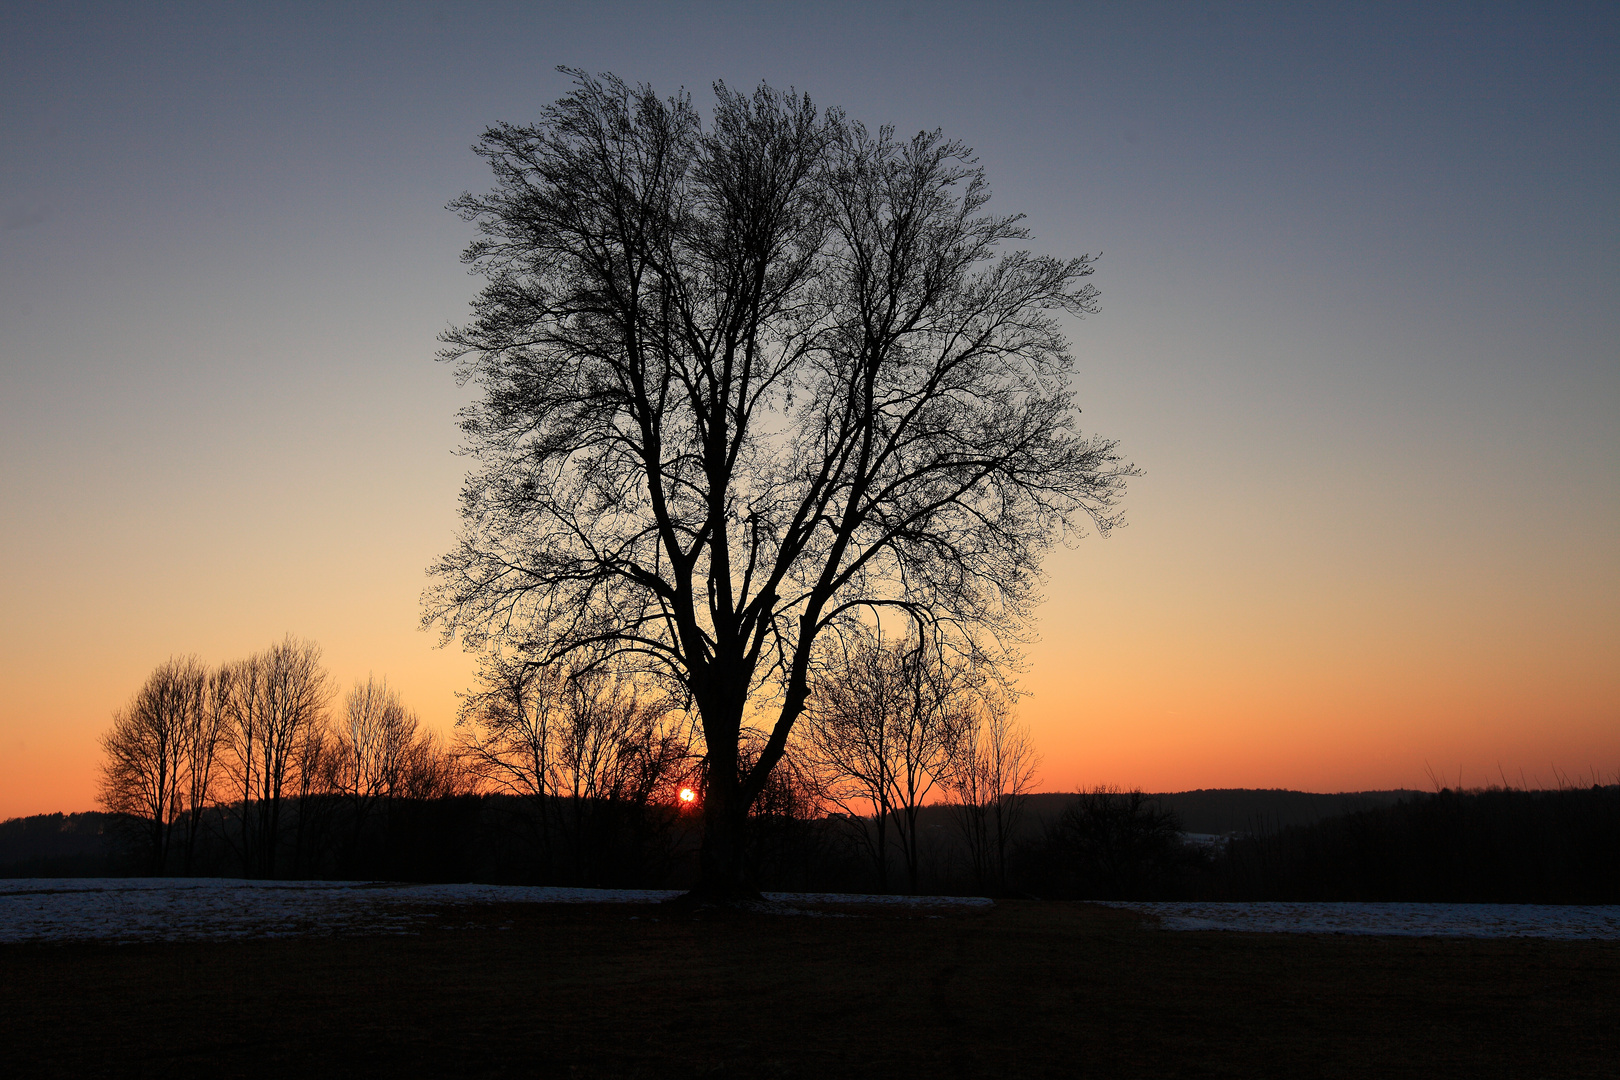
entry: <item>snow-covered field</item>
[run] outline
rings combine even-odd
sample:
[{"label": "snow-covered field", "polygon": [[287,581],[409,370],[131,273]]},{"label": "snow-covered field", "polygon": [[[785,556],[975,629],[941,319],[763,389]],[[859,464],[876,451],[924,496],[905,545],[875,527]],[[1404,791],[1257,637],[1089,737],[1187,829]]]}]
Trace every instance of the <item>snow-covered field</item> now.
[{"label": "snow-covered field", "polygon": [[[0,942],[187,940],[415,931],[450,906],[493,903],[655,903],[680,895],[678,890],[608,890],[466,884],[418,885],[400,883],[111,878],[107,879],[0,879]],[[982,898],[913,897],[769,893],[765,897],[791,905],[899,905],[929,908],[987,906],[992,902]]]},{"label": "snow-covered field", "polygon": [[[418,885],[400,883],[119,878],[115,879],[0,879],[0,942],[189,940],[343,934],[413,933],[456,906],[498,903],[655,903],[680,895],[676,890],[608,890],[466,884]],[[1111,904],[1158,917],[1164,929],[1312,933],[1620,940],[1620,905],[1599,906],[1379,903],[1120,903]],[[767,898],[793,907],[872,906],[938,909],[990,906],[984,898],[876,896],[843,894],[770,893]]]},{"label": "snow-covered field", "polygon": [[1156,916],[1167,930],[1227,930],[1231,931],[1493,938],[1513,937],[1620,940],[1620,906],[1404,903],[1172,902],[1116,902],[1109,904]]}]

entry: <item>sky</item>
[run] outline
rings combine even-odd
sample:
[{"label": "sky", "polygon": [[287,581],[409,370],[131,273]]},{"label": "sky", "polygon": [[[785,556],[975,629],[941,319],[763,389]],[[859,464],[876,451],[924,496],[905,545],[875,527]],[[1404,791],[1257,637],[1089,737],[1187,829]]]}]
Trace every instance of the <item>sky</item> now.
[{"label": "sky", "polygon": [[454,411],[469,395],[433,357],[439,332],[463,319],[477,286],[458,259],[472,231],[443,204],[489,179],[469,148],[486,124],[529,121],[570,87],[561,64],[706,97],[711,84],[793,86],[868,123],[943,130],[975,147],[1001,212],[1023,213],[1042,253],[1097,254],[1102,313],[1070,324],[1083,428],[1111,436],[1144,472],[1126,496],[1127,528],[1054,550],[1022,687],[1047,791],[1104,783],[1155,790],[1242,786],[1321,790],[1613,781],[1620,772],[1620,6],[1588,5],[813,4],[0,4],[0,817],[94,808],[99,736],[153,667],[175,653],[234,660],[291,633],[318,641],[337,685],[384,675],[431,726],[449,732],[473,659],[419,627],[425,567],[453,543],[461,475]]}]

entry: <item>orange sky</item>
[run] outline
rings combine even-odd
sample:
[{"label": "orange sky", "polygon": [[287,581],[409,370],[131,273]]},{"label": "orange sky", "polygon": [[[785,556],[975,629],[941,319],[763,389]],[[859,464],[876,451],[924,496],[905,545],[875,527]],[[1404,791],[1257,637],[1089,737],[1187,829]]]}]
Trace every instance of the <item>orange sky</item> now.
[{"label": "orange sky", "polygon": [[1084,426],[1113,437],[1145,472],[1126,497],[1128,528],[1056,551],[1023,686],[1048,790],[1107,782],[1156,790],[1227,786],[1357,789],[1620,777],[1620,158],[1613,17],[1490,8],[1469,16],[1280,8],[1184,26],[1141,8],[945,8],[924,27],[864,4],[827,17],[766,7],[711,20],[665,10],[536,5],[519,13],[470,13],[455,23],[199,7],[170,19],[59,16],[52,6],[8,16],[0,95],[0,725],[0,817],[93,807],[98,736],[153,666],[176,652],[223,662],[292,633],[320,641],[338,685],[385,675],[428,722],[447,730],[472,663],[416,628],[425,567],[452,542],[459,477],[454,411],[465,396],[432,357],[437,332],[463,317],[475,287],[456,259],[471,234],[442,204],[488,181],[466,146],[493,120],[527,120],[568,86],[552,64],[577,64],[667,86],[793,84],[865,121],[944,128],[977,148],[1002,212],[1026,212],[1042,252],[1099,252],[1103,314],[1072,325]]},{"label": "orange sky", "polygon": [[[1130,525],[1105,542],[1092,537],[1053,554],[1039,640],[1030,648],[1022,712],[1043,754],[1042,786],[1050,790],[1104,782],[1161,790],[1229,786],[1346,790],[1431,786],[1430,770],[1450,783],[1552,783],[1620,772],[1614,576],[1600,577],[1608,552],[1569,547],[1537,568],[1492,572],[1487,552],[1473,566],[1450,544],[1337,534],[1296,501],[1267,522],[1253,508],[1203,515],[1195,529],[1160,464],[1137,484]],[[289,630],[319,639],[340,686],[373,672],[387,676],[429,722],[447,730],[471,671],[467,656],[415,628],[421,569],[447,536],[457,463],[447,457],[438,469],[414,473],[394,513],[371,509],[332,517],[297,515],[278,531],[268,516],[224,548],[202,528],[193,539],[163,533],[159,514],[140,515],[119,543],[56,552],[39,579],[8,582],[8,609],[39,613],[1,630],[0,816],[94,807],[95,738],[153,665],[172,651],[195,651],[210,663],[241,656]],[[100,558],[109,565],[79,577],[70,604],[51,583]],[[439,528],[411,528],[416,512]],[[1585,565],[1581,579],[1559,567]]]}]

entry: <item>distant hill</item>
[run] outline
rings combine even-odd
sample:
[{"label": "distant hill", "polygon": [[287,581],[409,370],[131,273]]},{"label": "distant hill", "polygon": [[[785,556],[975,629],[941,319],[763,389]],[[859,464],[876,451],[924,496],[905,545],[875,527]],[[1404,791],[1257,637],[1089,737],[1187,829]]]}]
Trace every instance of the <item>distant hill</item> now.
[{"label": "distant hill", "polygon": [[[1424,795],[1420,791],[1403,789],[1338,793],[1318,793],[1281,789],[1199,789],[1190,791],[1154,794],[1157,799],[1180,818],[1183,830],[1190,833],[1237,834],[1272,832],[1285,827],[1310,825],[1322,820],[1362,810],[1379,808]],[[1032,815],[1043,820],[1056,815],[1071,796],[1067,793],[1045,793],[1031,796]]]},{"label": "distant hill", "polygon": [[1406,789],[1336,793],[1317,793],[1279,789],[1199,789],[1160,795],[1161,802],[1180,816],[1186,832],[1218,834],[1266,832],[1297,825],[1309,825],[1325,819],[1359,811],[1379,808],[1422,797],[1426,792]]},{"label": "distant hill", "polygon": [[115,815],[97,812],[70,814],[54,813],[0,821],[0,878],[100,876],[115,873],[114,845],[109,834],[118,819]]},{"label": "distant hill", "polygon": [[[1422,791],[1398,790],[1327,794],[1278,789],[1205,789],[1161,794],[1155,797],[1177,814],[1186,832],[1216,834],[1270,834],[1286,828],[1310,825],[1349,813],[1386,807],[1422,796]],[[0,821],[0,878],[108,876],[128,872],[128,859],[121,854],[116,835],[119,818],[106,813],[88,812],[72,814],[48,814]],[[1033,841],[1073,796],[1069,793],[1040,793],[1032,796],[1019,834]],[[956,817],[942,804],[925,807],[920,823],[949,862],[957,841]]]}]

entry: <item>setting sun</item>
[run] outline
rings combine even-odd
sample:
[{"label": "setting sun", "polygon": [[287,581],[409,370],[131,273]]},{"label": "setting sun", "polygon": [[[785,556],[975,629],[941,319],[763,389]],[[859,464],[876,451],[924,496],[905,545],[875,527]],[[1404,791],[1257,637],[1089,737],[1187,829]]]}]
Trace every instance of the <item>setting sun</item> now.
[{"label": "setting sun", "polygon": [[695,802],[697,797],[696,793],[691,787],[684,787],[679,790],[678,799],[684,804],[691,804]]}]

